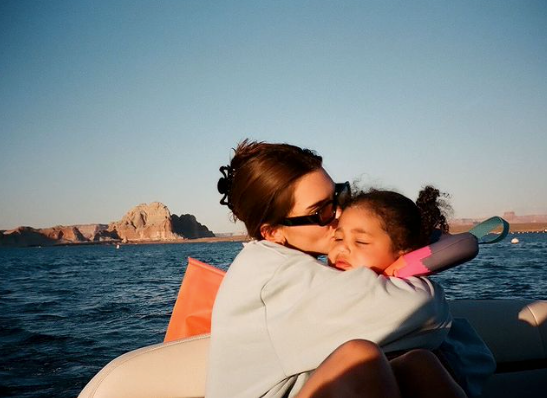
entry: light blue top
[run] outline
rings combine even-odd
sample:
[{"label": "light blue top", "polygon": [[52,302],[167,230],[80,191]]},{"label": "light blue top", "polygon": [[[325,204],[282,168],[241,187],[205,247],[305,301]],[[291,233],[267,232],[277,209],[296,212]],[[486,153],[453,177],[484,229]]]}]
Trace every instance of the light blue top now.
[{"label": "light blue top", "polygon": [[225,398],[290,397],[296,394],[309,375],[329,354],[346,341],[358,338],[370,340],[381,345],[386,352],[422,347],[432,349],[438,347],[446,336],[452,320],[442,287],[424,278],[413,277],[405,279],[381,277],[368,268],[341,271],[328,267],[309,255],[268,241],[255,241],[247,243],[230,267],[218,292],[212,316],[212,331],[206,394],[207,398]]}]

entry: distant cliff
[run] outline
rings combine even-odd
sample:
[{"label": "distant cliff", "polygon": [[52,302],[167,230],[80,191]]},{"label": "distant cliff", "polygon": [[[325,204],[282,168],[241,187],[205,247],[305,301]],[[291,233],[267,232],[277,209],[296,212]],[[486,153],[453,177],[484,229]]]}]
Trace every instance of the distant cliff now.
[{"label": "distant cliff", "polygon": [[0,231],[0,246],[46,246],[72,244],[129,242],[165,242],[216,236],[206,226],[199,223],[193,215],[185,214],[180,216],[172,215],[166,206],[158,202],[154,202],[150,204],[142,204],[135,207],[126,213],[120,221],[115,221],[108,224],[95,224],[64,226],[58,226],[49,228],[37,229],[29,227],[19,227],[13,230]]},{"label": "distant cliff", "polygon": [[120,221],[110,223],[108,226],[108,231],[116,233],[118,237],[124,241],[159,241],[174,240],[183,236],[177,236],[173,230],[170,212],[166,206],[158,202],[154,202],[150,204],[142,204],[135,207],[125,214]]},{"label": "distant cliff", "polygon": [[204,237],[213,237],[215,236],[206,226],[201,224],[196,220],[195,216],[188,214],[184,214],[180,216],[172,215],[171,219],[173,227],[173,231],[178,234],[186,237],[189,239]]}]

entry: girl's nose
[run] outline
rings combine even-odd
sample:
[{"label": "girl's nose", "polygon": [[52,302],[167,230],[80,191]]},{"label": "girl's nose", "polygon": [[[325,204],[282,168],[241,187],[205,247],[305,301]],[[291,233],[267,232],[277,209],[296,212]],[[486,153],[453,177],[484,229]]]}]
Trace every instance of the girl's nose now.
[{"label": "girl's nose", "polygon": [[335,250],[339,253],[348,253],[349,251],[349,249],[342,239],[340,241],[335,242]]}]

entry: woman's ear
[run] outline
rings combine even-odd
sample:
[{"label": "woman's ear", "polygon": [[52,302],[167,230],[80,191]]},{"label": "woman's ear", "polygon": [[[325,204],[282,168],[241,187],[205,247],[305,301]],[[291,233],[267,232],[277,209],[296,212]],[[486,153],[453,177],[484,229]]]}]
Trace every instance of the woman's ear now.
[{"label": "woman's ear", "polygon": [[287,240],[284,235],[281,227],[273,227],[268,224],[263,224],[260,228],[261,236],[266,240],[280,244],[285,245]]}]

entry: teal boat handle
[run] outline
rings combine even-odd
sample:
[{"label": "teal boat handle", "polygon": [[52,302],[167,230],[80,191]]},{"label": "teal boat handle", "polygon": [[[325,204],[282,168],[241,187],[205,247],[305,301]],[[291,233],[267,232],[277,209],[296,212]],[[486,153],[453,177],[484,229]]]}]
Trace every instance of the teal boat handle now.
[{"label": "teal boat handle", "polygon": [[[498,242],[504,239],[507,235],[509,231],[509,223],[501,217],[495,216],[480,223],[468,231],[472,234],[478,239],[479,244],[490,244]],[[498,235],[491,234],[491,232],[499,227],[503,227],[501,233]]]}]

